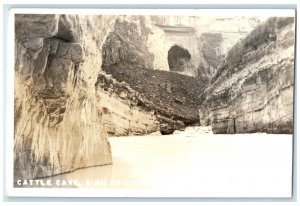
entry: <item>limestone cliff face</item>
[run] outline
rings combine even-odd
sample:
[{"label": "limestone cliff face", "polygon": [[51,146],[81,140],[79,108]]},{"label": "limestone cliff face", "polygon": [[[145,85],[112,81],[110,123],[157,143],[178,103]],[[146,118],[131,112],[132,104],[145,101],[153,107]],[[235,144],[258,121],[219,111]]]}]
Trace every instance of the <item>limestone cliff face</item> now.
[{"label": "limestone cliff face", "polygon": [[[15,106],[14,167],[14,176],[15,180],[24,178],[29,179],[43,177],[71,171],[79,168],[112,163],[110,146],[107,140],[107,135],[103,125],[101,109],[98,104],[95,89],[95,84],[101,63],[101,52],[98,47],[109,31],[110,24],[114,24],[114,19],[110,17],[97,16],[57,15],[33,15],[21,14],[15,16],[15,86],[14,90]],[[93,33],[96,28],[99,32]]]},{"label": "limestone cliff face", "polygon": [[138,16],[136,21],[122,20],[119,18],[116,20],[114,28],[112,32],[108,36],[102,48],[103,54],[102,52],[103,62],[102,67],[109,67],[110,65],[123,64],[140,66],[140,68],[148,68],[152,69],[153,63],[154,55],[149,52],[146,47],[146,42],[147,36],[149,32],[147,29],[142,17]]},{"label": "limestone cliff face", "polygon": [[[230,48],[239,40],[248,34],[261,22],[265,21],[265,18],[261,17],[238,17],[236,16],[227,18],[221,17],[171,16],[151,16],[147,22],[151,31],[148,37],[147,46],[149,50],[154,56],[154,61],[153,63],[154,69],[167,70],[172,70],[169,60],[171,50],[174,46],[178,46],[184,50],[188,50],[190,57],[181,61],[182,58],[176,58],[183,66],[183,70],[173,70],[182,74],[191,76],[195,76],[203,80],[209,80],[214,74],[218,67]],[[178,57],[186,57],[184,54]]]},{"label": "limestone cliff face", "polygon": [[118,16],[113,32],[109,35],[103,47],[105,61],[103,63],[105,66],[122,62],[134,63],[144,68],[159,70],[172,71],[185,75],[199,77],[204,80],[210,79],[214,74],[222,59],[231,47],[241,38],[248,34],[259,22],[265,20],[262,18],[250,17],[252,18],[240,17],[223,18],[213,17],[173,16]]},{"label": "limestone cliff face", "polygon": [[153,65],[154,69],[172,71],[185,75],[197,77],[198,75],[198,67],[201,60],[201,56],[198,44],[196,24],[198,19],[196,17],[182,16],[151,16],[149,21],[151,26],[150,28],[152,32],[149,35],[147,43],[150,52],[151,52],[155,55]]},{"label": "limestone cliff face", "polygon": [[226,54],[223,54],[221,50],[221,46],[223,42],[223,34],[221,33],[202,33],[198,39],[198,43],[199,51],[201,51],[201,60],[199,63],[197,70],[197,74],[200,80],[209,80],[215,73],[225,55]]},{"label": "limestone cliff face", "polygon": [[200,115],[201,125],[211,124],[214,133],[234,133],[257,132],[280,133],[292,133],[293,129],[293,98],[294,76],[294,45],[295,41],[294,24],[294,18],[285,18],[271,18],[251,32],[248,36],[236,44],[228,53],[225,60],[217,71],[210,84],[203,94],[206,98],[200,109]]}]

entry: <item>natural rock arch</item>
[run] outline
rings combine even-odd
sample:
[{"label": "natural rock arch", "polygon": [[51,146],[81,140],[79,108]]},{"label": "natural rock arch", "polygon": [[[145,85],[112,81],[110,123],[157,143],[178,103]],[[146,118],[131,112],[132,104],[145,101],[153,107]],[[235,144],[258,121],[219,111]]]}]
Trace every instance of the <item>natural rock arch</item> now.
[{"label": "natural rock arch", "polygon": [[191,57],[191,55],[188,50],[178,45],[174,45],[169,49],[168,54],[168,62],[170,71],[182,72],[184,71],[186,67],[190,67],[191,65],[190,61]]}]

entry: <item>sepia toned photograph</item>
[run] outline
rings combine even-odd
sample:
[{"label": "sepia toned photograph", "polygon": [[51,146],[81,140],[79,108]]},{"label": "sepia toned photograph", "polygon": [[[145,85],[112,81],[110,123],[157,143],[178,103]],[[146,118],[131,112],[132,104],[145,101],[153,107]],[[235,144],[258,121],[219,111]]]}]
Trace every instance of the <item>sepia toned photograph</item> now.
[{"label": "sepia toned photograph", "polygon": [[[44,196],[68,196],[165,197],[292,197],[293,134],[295,35],[295,10],[272,11],[234,10],[217,11],[191,10],[139,10],[130,12],[123,10],[88,12],[71,11],[48,12],[13,12],[13,43],[14,47],[13,128],[12,146],[11,177],[7,182],[15,192],[27,189],[28,194],[34,195],[31,191],[44,191]],[[71,193],[62,193],[66,189],[71,189]]]}]

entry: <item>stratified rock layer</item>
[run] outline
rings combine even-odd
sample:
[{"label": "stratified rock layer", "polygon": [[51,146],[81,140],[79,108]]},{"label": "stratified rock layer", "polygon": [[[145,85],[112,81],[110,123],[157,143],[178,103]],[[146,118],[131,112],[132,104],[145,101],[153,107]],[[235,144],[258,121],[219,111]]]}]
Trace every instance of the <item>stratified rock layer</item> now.
[{"label": "stratified rock layer", "polygon": [[15,88],[14,95],[15,119],[14,126],[15,130],[14,143],[14,179],[33,179],[72,171],[81,168],[92,166],[108,164],[112,163],[110,146],[107,140],[107,135],[103,126],[101,109],[98,105],[95,93],[95,84],[97,76],[93,77],[93,73],[98,73],[101,57],[97,47],[96,40],[99,42],[108,33],[104,32],[93,34],[93,27],[103,28],[113,22],[114,18],[106,19],[100,16],[92,18],[87,16],[47,15],[16,15],[15,29],[16,33],[15,46]]},{"label": "stratified rock layer", "polygon": [[[127,106],[138,109],[152,115],[148,122],[148,128],[153,128],[150,130],[145,130],[141,128],[139,134],[144,134],[159,130],[164,134],[172,133],[175,129],[181,129],[189,125],[194,125],[199,123],[198,108],[200,100],[200,96],[207,82],[202,82],[198,79],[173,72],[137,68],[133,65],[121,64],[122,65],[117,64],[104,69],[104,70],[112,76],[108,79],[102,75],[99,75],[97,85],[99,86],[98,91],[104,88],[112,94],[117,94],[119,99],[123,99],[122,102],[126,101]],[[147,119],[137,120],[141,123]],[[130,116],[130,115],[123,117],[126,118]],[[156,119],[153,121],[150,119]]]},{"label": "stratified rock layer", "polygon": [[201,125],[207,125],[211,124],[214,133],[239,133],[256,132],[279,133],[292,133],[293,129],[293,99],[294,77],[294,46],[295,42],[294,23],[294,18],[270,18],[269,20],[255,29],[244,39],[236,44],[229,52],[225,60],[211,81],[211,83],[204,93],[206,100],[201,106],[200,113]]},{"label": "stratified rock layer", "polygon": [[110,75],[105,73],[99,73],[96,85],[96,92],[103,115],[103,122],[109,135],[114,136],[140,135],[149,133],[160,130],[160,125],[158,120],[154,112],[150,109],[146,109],[137,105],[141,95],[136,91],[130,87],[131,86],[124,82],[119,82]]}]

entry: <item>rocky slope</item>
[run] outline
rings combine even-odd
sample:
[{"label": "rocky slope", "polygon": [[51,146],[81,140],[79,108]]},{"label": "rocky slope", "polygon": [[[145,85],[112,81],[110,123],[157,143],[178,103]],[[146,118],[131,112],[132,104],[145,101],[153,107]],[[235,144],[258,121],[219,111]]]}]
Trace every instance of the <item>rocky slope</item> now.
[{"label": "rocky slope", "polygon": [[[109,109],[107,123],[111,134],[118,135],[139,134],[143,134],[159,130],[165,134],[171,133],[177,129],[181,129],[188,125],[195,124],[199,122],[198,110],[197,109],[200,95],[208,81],[200,81],[197,78],[188,76],[175,72],[162,71],[153,69],[153,65],[154,55],[150,53],[147,49],[146,37],[150,32],[144,24],[144,17],[137,17],[138,23],[130,22],[126,20],[121,21],[117,19],[114,29],[108,36],[102,48],[102,55],[103,61],[102,68],[104,72],[111,75],[109,76],[100,74],[96,84],[99,98],[109,95],[115,100],[112,107],[112,101],[106,100],[102,103],[108,102],[104,107]],[[113,121],[118,118],[121,121]]]},{"label": "rocky slope", "polygon": [[211,83],[202,95],[207,98],[200,108],[200,113],[201,125],[206,125],[211,124],[214,133],[238,133],[257,132],[280,133],[292,133],[293,129],[293,99],[294,77],[294,47],[295,41],[294,22],[294,18],[280,18],[271,18],[251,32],[248,36],[236,44],[229,52],[225,60],[217,71],[215,75],[211,80]]},{"label": "rocky slope", "polygon": [[[182,129],[189,125],[194,125],[199,123],[198,108],[200,100],[200,95],[204,88],[205,83],[198,81],[198,79],[173,72],[135,68],[134,65],[120,64],[104,69],[105,71],[111,75],[110,80],[100,74],[98,78],[97,86],[99,92],[102,90],[106,90],[111,96],[115,96],[123,102],[134,111],[137,109],[146,114],[142,119],[140,115],[135,117],[137,122],[131,125],[137,131],[133,133],[131,128],[131,134],[144,134],[158,130],[165,134],[171,133],[175,130]],[[123,108],[106,105],[112,111]],[[146,126],[138,127],[137,123],[142,124],[140,123],[145,122]],[[124,119],[127,119],[130,115],[124,115]],[[116,112],[111,117],[121,114]],[[130,125],[134,122],[130,121]],[[127,133],[120,135],[126,135]],[[150,118],[149,113],[152,117]],[[100,95],[104,92],[98,94]]]}]

